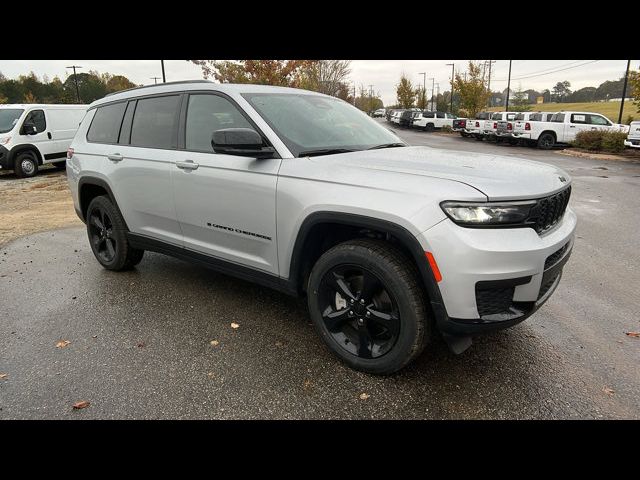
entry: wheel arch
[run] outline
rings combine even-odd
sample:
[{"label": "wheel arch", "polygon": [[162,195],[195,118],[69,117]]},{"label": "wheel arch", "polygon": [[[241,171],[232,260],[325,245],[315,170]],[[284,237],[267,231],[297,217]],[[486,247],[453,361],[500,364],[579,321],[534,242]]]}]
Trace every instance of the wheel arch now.
[{"label": "wheel arch", "polygon": [[36,157],[39,166],[43,165],[43,158],[41,153],[36,145],[27,143],[28,144],[20,144],[13,147],[9,152],[8,158],[9,164],[12,169],[15,165],[15,158],[21,153],[27,151],[33,153]]},{"label": "wheel arch", "polygon": [[[408,229],[394,222],[377,218],[356,214],[340,212],[323,211],[313,213],[306,217],[300,227],[294,245],[290,261],[289,278],[289,284],[301,294],[304,290],[304,283],[311,268],[319,256],[315,250],[320,240],[316,234],[314,238],[314,231],[317,232],[319,227],[326,226],[330,227],[341,226],[359,231],[366,230],[377,232],[392,237],[406,254],[417,269],[421,283],[431,305],[431,309],[438,323],[446,318],[446,313],[438,285],[426,257],[425,252],[418,240]],[[314,260],[314,251],[317,256]]]},{"label": "wheel arch", "polygon": [[111,188],[107,182],[101,178],[90,176],[84,176],[79,179],[78,186],[78,203],[79,203],[81,219],[86,222],[86,216],[88,207],[91,201],[97,196],[106,194],[120,214],[128,230],[129,230],[125,219],[121,211]]},{"label": "wheel arch", "polygon": [[546,134],[551,134],[554,139],[555,142],[557,142],[557,135],[555,131],[551,130],[546,130],[542,132],[541,132],[538,138],[539,138]]}]

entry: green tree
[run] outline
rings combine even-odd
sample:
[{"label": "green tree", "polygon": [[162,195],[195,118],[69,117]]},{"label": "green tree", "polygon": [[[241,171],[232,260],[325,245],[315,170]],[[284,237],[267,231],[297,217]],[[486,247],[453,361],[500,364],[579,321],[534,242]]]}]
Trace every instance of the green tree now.
[{"label": "green tree", "polygon": [[520,84],[518,90],[515,92],[511,92],[513,96],[509,103],[509,110],[517,112],[525,112],[531,110],[531,106],[529,102],[529,97],[527,93],[523,90]]},{"label": "green tree", "polygon": [[397,99],[398,103],[401,107],[406,109],[413,107],[416,96],[416,91],[413,86],[411,82],[404,73],[402,73],[399,82],[396,86]]},{"label": "green tree", "polygon": [[308,70],[314,67],[316,61],[306,60],[236,60],[232,61],[202,60],[190,60],[201,67],[204,78],[213,78],[221,83],[259,84],[292,87],[298,87],[303,77],[310,74]]},{"label": "green tree", "polygon": [[552,91],[553,97],[558,102],[566,102],[568,98],[571,94],[570,86],[571,86],[570,82],[566,81],[562,81],[564,82],[559,82],[554,86]]},{"label": "green tree", "polygon": [[75,77],[77,77],[78,83],[78,88],[80,96],[80,102],[85,104],[90,103],[97,99],[104,97],[108,93],[107,88],[100,75],[97,72],[91,71],[88,73],[77,73],[76,75],[70,74],[64,83],[65,104],[72,98],[74,102],[78,102],[76,91]]},{"label": "green tree", "polygon": [[460,100],[459,107],[465,111],[472,118],[485,107],[490,96],[490,92],[488,91],[482,78],[482,68],[478,62],[469,61],[467,72],[464,77],[456,73],[455,82],[455,90],[459,95]]},{"label": "green tree", "polygon": [[8,103],[8,98],[2,94],[0,94],[0,104],[4,104]]},{"label": "green tree", "polygon": [[634,99],[633,103],[637,108],[637,112],[640,113],[640,71],[629,71],[629,82],[630,94]]}]

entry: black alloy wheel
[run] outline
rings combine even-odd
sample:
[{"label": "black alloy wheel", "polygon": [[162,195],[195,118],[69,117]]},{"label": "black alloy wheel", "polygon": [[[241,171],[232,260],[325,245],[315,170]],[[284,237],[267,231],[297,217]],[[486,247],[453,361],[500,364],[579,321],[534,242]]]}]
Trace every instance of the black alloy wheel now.
[{"label": "black alloy wheel", "polygon": [[117,245],[113,233],[113,223],[108,213],[102,207],[97,207],[92,210],[89,217],[88,222],[90,240],[92,244],[95,254],[105,263],[110,263],[115,259]]},{"label": "black alloy wheel", "polygon": [[379,358],[389,352],[396,343],[400,330],[400,315],[397,303],[385,287],[381,279],[369,270],[361,266],[348,264],[332,267],[322,278],[318,294],[318,306],[327,329],[337,344],[349,353],[365,359]]}]

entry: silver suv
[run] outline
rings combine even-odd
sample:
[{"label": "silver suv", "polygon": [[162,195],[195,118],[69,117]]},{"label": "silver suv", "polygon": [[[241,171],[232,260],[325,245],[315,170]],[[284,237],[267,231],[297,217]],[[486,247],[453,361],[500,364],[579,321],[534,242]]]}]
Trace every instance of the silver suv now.
[{"label": "silver suv", "polygon": [[125,270],[141,262],[145,249],[189,260],[295,295],[306,295],[311,318],[327,346],[352,368],[385,375],[397,371],[413,360],[439,331],[455,352],[466,350],[474,334],[515,325],[536,311],[556,289],[573,245],[576,216],[568,206],[571,178],[559,168],[526,160],[408,146],[393,133],[343,100],[303,90],[255,85],[235,85],[196,81],[143,87],[112,94],[91,104],[68,152],[67,171],[76,211],[86,224],[90,245],[98,261],[109,270]]}]

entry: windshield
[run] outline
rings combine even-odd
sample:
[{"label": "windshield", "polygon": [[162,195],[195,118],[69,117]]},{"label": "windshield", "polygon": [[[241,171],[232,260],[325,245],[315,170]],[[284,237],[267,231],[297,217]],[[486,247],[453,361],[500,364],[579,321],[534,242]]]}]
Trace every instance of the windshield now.
[{"label": "windshield", "polygon": [[18,121],[20,117],[24,111],[23,109],[0,109],[0,133],[6,133],[12,130]]},{"label": "windshield", "polygon": [[401,139],[374,120],[353,106],[339,99],[335,98],[302,93],[298,94],[280,93],[248,93],[242,95],[270,126],[296,158],[314,150],[346,150],[362,150],[386,144],[404,143]]}]

